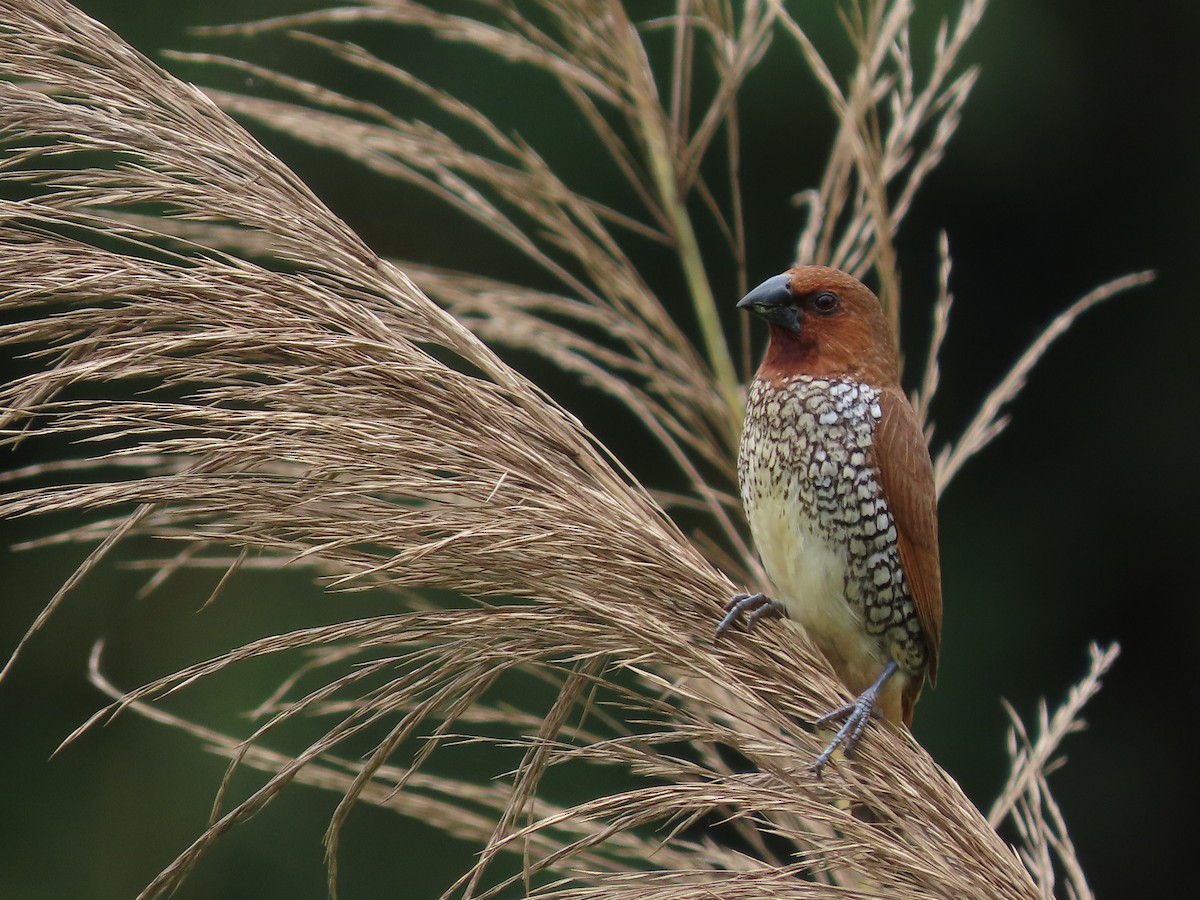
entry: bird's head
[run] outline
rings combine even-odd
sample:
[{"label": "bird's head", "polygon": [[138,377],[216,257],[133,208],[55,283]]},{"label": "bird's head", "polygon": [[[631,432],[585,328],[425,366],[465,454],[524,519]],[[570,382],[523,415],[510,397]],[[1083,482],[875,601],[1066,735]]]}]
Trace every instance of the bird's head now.
[{"label": "bird's head", "polygon": [[847,377],[873,384],[893,384],[898,378],[897,348],[879,299],[862,282],[843,272],[828,267],[803,266],[766,280],[740,300],[737,307],[751,311],[768,322],[770,342],[758,377],[773,380],[799,373],[819,377]]}]

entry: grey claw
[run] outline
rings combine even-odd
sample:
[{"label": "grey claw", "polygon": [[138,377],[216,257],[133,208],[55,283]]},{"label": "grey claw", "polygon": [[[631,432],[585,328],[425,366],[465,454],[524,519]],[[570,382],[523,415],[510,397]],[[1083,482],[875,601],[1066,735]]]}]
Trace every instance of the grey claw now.
[{"label": "grey claw", "polygon": [[[864,733],[867,724],[875,713],[874,698],[863,696],[859,700],[821,718],[815,723],[820,727],[845,715],[846,720],[830,742],[814,762],[814,768],[817,778],[821,778],[823,770],[839,746],[843,747],[843,752],[847,754],[851,753]],[[863,705],[862,700],[867,700],[871,706]]]},{"label": "grey claw", "polygon": [[761,618],[772,616],[781,616],[785,614],[782,605],[760,593],[749,594],[740,593],[735,595],[724,605],[723,610],[726,614],[716,628],[715,637],[720,638],[740,619],[744,616],[747,631]]},{"label": "grey claw", "polygon": [[844,722],[834,737],[814,762],[814,768],[817,779],[821,778],[823,769],[828,763],[839,746],[844,748],[845,755],[851,753],[862,736],[869,721],[873,718],[882,718],[882,712],[876,704],[879,692],[890,677],[897,671],[898,667],[894,660],[889,660],[876,681],[859,695],[853,703],[846,704],[816,720],[815,725],[818,729],[832,722],[845,718]]}]

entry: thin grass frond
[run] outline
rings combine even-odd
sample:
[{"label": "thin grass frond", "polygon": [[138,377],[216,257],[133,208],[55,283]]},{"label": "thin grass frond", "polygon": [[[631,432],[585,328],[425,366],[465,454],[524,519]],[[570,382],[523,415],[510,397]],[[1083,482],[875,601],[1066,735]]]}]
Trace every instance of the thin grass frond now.
[{"label": "thin grass frond", "polygon": [[[687,202],[699,179],[700,165],[720,128],[732,119],[737,88],[767,47],[774,13],[761,3],[747,3],[736,18],[722,2],[702,2],[664,24],[676,28],[678,53],[673,74],[672,111],[666,109],[639,34],[639,27],[616,0],[533,3],[554,27],[541,29],[515,7],[498,6],[496,22],[482,22],[414,4],[369,4],[362,8],[337,9],[224,28],[214,32],[250,34],[370,20],[399,26],[427,28],[439,39],[470,44],[506,60],[534,66],[552,77],[582,115],[642,203],[655,231],[662,231],[675,249],[703,338],[707,365],[717,383],[724,441],[733,443],[741,407],[740,382],[730,358]],[[360,48],[307,34],[297,35],[348,63],[388,77],[434,101],[457,120],[480,127],[499,153],[527,171],[545,169],[529,150],[501,134],[474,110]],[[562,185],[533,184],[517,190],[503,190],[503,181],[482,156],[431,145],[406,163],[417,172],[435,161],[472,159],[478,176],[533,216],[547,213],[539,205],[578,197]],[[680,80],[694,67],[695,47],[702,43],[711,50],[707,57],[719,83],[697,118],[684,107],[700,100]],[[585,266],[594,252],[611,253],[612,243],[595,234],[567,239],[553,237],[565,225],[556,221],[548,232],[554,244],[574,251],[574,261]],[[481,197],[465,183],[445,177],[424,182],[469,212]],[[669,331],[673,328],[657,300],[643,290],[630,299],[635,309]],[[616,290],[620,282],[594,271],[587,274],[590,290]],[[535,258],[577,292],[582,285],[565,278],[568,273],[540,252]],[[500,231],[530,253],[524,229]],[[329,93],[313,87],[304,89],[309,101],[325,102]],[[295,80],[259,72],[279,85]],[[624,129],[613,126],[607,111],[624,121]],[[742,233],[740,221],[729,232]]]},{"label": "thin grass frond", "polygon": [[931,441],[933,429],[929,420],[931,405],[940,382],[940,370],[939,357],[948,329],[950,312],[953,304],[953,296],[949,287],[951,264],[948,238],[944,230],[939,237],[939,250],[938,295],[933,307],[933,326],[920,389],[913,394],[912,401],[917,419],[925,435],[927,443]]},{"label": "thin grass frond", "polygon": [[961,111],[978,74],[972,67],[954,76],[962,49],[982,19],[987,0],[965,1],[953,26],[944,20],[934,43],[932,68],[918,89],[911,60],[911,18],[915,7],[911,0],[877,0],[854,6],[845,21],[858,57],[857,67],[844,87],[824,63],[817,46],[779,0],[772,0],[781,22],[802,51],[841,124],[818,189],[803,196],[809,219],[797,245],[797,262],[827,264],[861,276],[872,269],[879,281],[879,294],[891,318],[895,335],[899,336],[900,273],[892,240],[924,179],[936,167],[959,124]]},{"label": "thin grass frond", "polygon": [[1049,789],[1046,776],[1065,761],[1056,757],[1065,738],[1084,729],[1082,710],[1100,689],[1102,679],[1115,661],[1120,649],[1115,643],[1103,649],[1094,644],[1089,649],[1089,668],[1083,678],[1070,689],[1062,705],[1051,716],[1044,700],[1038,706],[1036,740],[1012,705],[1005,704],[1011,723],[1008,742],[1010,769],[1006,784],[988,813],[988,821],[996,828],[1007,818],[1011,818],[1022,842],[1019,850],[1026,867],[1034,877],[1044,898],[1054,896],[1057,865],[1065,877],[1068,896],[1081,899],[1093,897],[1071,842],[1063,816]]},{"label": "thin grass frond", "polygon": [[1003,411],[1017,396],[1025,386],[1028,375],[1054,342],[1069,330],[1080,316],[1097,305],[1125,291],[1148,284],[1154,280],[1155,274],[1148,271],[1123,276],[1097,287],[1057,315],[1025,351],[997,386],[988,394],[977,413],[957,441],[944,446],[934,460],[935,481],[939,495],[967,461],[985,447],[1004,430],[1009,420]]}]

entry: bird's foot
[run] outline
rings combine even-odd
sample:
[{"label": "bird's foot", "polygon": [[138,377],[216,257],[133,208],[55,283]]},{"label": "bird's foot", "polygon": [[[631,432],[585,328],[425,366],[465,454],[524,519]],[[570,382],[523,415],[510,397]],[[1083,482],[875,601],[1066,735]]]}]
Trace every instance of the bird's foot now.
[{"label": "bird's foot", "polygon": [[861,695],[852,703],[847,704],[819,718],[815,723],[816,727],[820,728],[834,722],[845,720],[831,741],[816,759],[813,766],[816,776],[820,778],[825,767],[840,746],[845,754],[852,751],[862,736],[867,724],[872,717],[879,717],[881,713],[875,703],[875,698],[869,689]]},{"label": "bird's foot", "polygon": [[817,779],[821,778],[823,770],[839,747],[848,755],[860,740],[871,718],[879,718],[883,715],[877,704],[878,695],[886,681],[897,671],[898,665],[890,659],[877,680],[854,700],[817,719],[814,725],[819,729],[838,721],[843,723],[831,741],[816,759],[813,766]]},{"label": "bird's foot", "polygon": [[723,610],[726,614],[717,627],[715,637],[720,638],[737,622],[744,618],[745,630],[750,630],[757,621],[769,617],[782,617],[786,615],[784,608],[779,602],[769,598],[762,593],[737,593],[724,605]]}]

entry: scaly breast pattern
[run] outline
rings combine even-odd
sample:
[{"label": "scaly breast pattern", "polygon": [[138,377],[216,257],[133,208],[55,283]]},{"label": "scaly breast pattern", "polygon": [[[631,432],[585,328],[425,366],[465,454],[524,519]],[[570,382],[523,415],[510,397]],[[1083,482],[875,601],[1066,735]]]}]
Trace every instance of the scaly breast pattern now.
[{"label": "scaly breast pattern", "polygon": [[910,676],[922,673],[927,654],[919,619],[901,568],[896,527],[871,460],[872,435],[881,415],[878,393],[868,385],[851,381],[796,376],[776,382],[755,380],[751,388],[739,455],[739,475],[742,497],[756,546],[789,616],[805,627],[851,687],[869,684],[889,654]]}]

